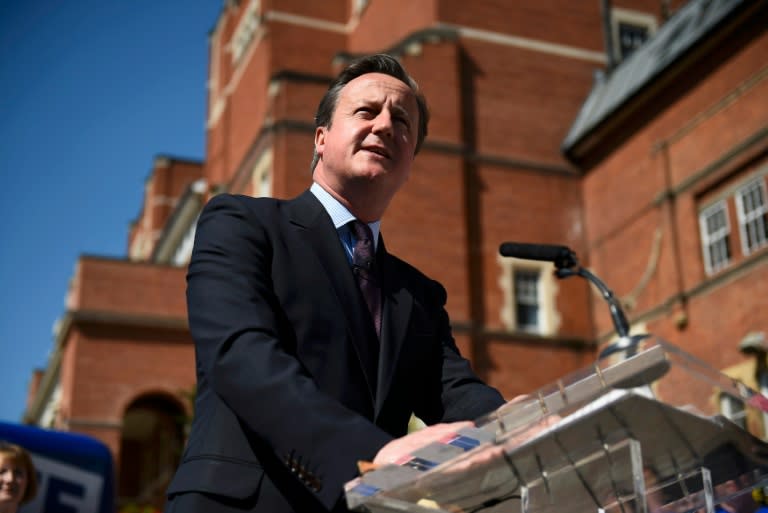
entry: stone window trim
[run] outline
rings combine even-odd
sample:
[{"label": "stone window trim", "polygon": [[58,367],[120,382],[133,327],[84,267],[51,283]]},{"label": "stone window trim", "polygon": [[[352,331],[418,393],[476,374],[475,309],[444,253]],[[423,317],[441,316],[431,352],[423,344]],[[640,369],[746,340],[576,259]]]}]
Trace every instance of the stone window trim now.
[{"label": "stone window trim", "polygon": [[[557,311],[555,301],[558,291],[557,279],[554,274],[554,267],[553,263],[525,260],[497,255],[497,262],[499,266],[499,286],[502,292],[502,303],[500,309],[500,320],[505,329],[510,332],[533,333],[542,336],[552,336],[556,334],[562,321],[560,315]],[[519,326],[517,318],[517,299],[515,295],[515,271],[533,272],[538,273],[539,279],[537,284],[539,317],[537,331],[532,331],[527,327]]]}]

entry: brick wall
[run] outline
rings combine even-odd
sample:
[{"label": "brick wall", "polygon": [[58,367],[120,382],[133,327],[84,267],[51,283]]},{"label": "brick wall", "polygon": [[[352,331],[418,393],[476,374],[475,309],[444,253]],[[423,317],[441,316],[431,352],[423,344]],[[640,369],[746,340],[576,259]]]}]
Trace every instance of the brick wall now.
[{"label": "brick wall", "polygon": [[[622,126],[626,140],[612,149],[599,164],[588,170],[583,182],[584,214],[588,237],[589,260],[594,270],[610,284],[618,295],[629,300],[632,319],[647,323],[647,328],[699,356],[720,369],[748,358],[738,352],[738,343],[749,331],[766,331],[768,323],[755,313],[765,305],[760,290],[766,287],[766,247],[745,259],[736,239],[732,264],[722,272],[708,277],[704,270],[698,212],[708,201],[766,166],[765,153],[768,144],[761,135],[768,117],[768,85],[763,60],[768,38],[754,23],[741,28],[665,88],[660,88],[651,100],[642,120]],[[605,310],[594,308],[598,333],[605,334],[612,328]],[[737,238],[737,217],[731,201],[730,221],[733,238]],[[647,272],[648,280],[640,280]]]}]

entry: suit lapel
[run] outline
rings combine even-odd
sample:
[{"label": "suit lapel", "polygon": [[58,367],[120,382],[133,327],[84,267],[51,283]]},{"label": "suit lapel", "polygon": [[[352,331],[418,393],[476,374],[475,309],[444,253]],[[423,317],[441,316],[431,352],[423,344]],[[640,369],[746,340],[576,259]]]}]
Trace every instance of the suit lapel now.
[{"label": "suit lapel", "polygon": [[378,371],[378,385],[377,389],[375,415],[378,416],[389,391],[392,379],[406,334],[413,303],[413,297],[402,282],[402,278],[396,271],[394,267],[395,260],[387,253],[382,239],[380,238],[377,256],[383,295],[383,305],[382,330],[380,342],[380,355]]},{"label": "suit lapel", "polygon": [[291,207],[289,215],[290,222],[303,232],[303,236],[310,244],[322,266],[345,316],[340,322],[346,323],[348,333],[366,377],[368,388],[371,392],[377,389],[370,369],[373,365],[375,373],[375,362],[377,358],[374,347],[367,342],[373,331],[364,321],[367,315],[364,304],[359,297],[359,291],[337,232],[324,208],[311,192],[307,191],[290,203]]}]

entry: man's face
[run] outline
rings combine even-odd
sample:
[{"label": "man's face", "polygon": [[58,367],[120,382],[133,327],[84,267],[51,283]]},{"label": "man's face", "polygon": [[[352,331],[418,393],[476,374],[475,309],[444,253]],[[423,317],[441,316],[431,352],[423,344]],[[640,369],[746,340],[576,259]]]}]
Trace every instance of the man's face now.
[{"label": "man's face", "polygon": [[330,127],[320,127],[316,130],[315,146],[322,163],[322,171],[325,182],[340,185],[342,191],[358,182],[370,182],[382,187],[384,192],[393,195],[409,176],[417,139],[418,121],[418,108],[415,95],[407,85],[399,80],[386,74],[370,73],[361,76],[351,81],[341,90]]}]

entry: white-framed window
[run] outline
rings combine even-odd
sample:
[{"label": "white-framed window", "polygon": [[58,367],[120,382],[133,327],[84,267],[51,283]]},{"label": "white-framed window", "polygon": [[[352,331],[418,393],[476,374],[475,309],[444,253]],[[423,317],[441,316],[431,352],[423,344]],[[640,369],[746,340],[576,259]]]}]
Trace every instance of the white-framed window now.
[{"label": "white-framed window", "polygon": [[231,40],[232,62],[237,63],[245,53],[253,39],[261,23],[260,10],[260,0],[250,0],[247,9],[243,14],[235,30]]},{"label": "white-framed window", "polygon": [[766,198],[766,188],[763,176],[751,181],[738,189],[735,195],[742,251],[746,256],[768,244],[768,202]]},{"label": "white-framed window", "polygon": [[617,61],[624,60],[633,52],[648,40],[655,32],[657,28],[657,20],[653,15],[637,11],[613,7],[611,10],[611,18],[612,36],[614,51],[614,56]]},{"label": "white-framed window", "polygon": [[746,409],[743,401],[731,395],[723,393],[720,396],[719,400],[721,413],[726,417],[743,429],[746,429]]},{"label": "white-framed window", "polygon": [[702,247],[706,273],[713,274],[728,265],[731,259],[730,240],[730,226],[727,209],[727,204],[725,200],[721,200],[703,209],[699,215],[699,219]]},{"label": "white-framed window", "polygon": [[557,292],[557,287],[553,264],[546,262],[539,262],[499,256],[498,260],[501,271],[499,279],[499,283],[503,296],[503,302],[501,306],[500,317],[502,323],[507,330],[546,335],[552,335],[556,333],[560,323],[560,317],[556,310],[555,299]]},{"label": "white-framed window", "polygon": [[219,21],[209,37],[210,54],[208,80],[206,85],[208,90],[208,113],[207,126],[212,127],[216,125],[224,109],[226,102],[226,95],[223,94],[221,81],[222,75],[221,63],[222,43],[222,22]]}]

